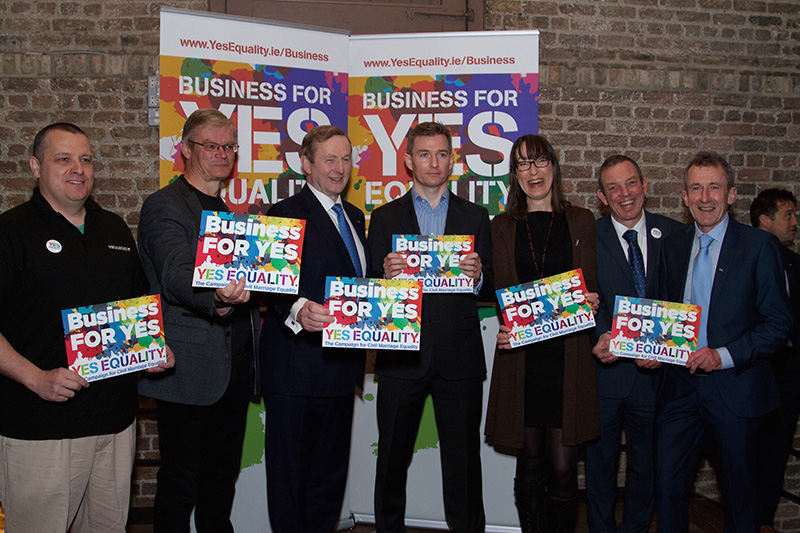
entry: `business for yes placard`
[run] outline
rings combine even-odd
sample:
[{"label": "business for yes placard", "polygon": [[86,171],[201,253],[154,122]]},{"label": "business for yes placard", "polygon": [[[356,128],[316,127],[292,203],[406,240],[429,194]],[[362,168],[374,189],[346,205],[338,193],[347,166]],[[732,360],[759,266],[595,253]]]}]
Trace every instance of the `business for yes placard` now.
[{"label": "business for yes placard", "polygon": [[511,329],[511,347],[514,348],[593,327],[595,324],[591,306],[586,298],[587,292],[581,268],[560,274],[496,291],[504,324]]},{"label": "business for yes placard", "polygon": [[299,280],[305,224],[304,220],[227,212],[207,211],[203,210],[202,214],[192,286],[218,288],[227,286],[234,280],[245,278],[247,290],[298,294]]},{"label": "business for yes placard", "polygon": [[93,381],[149,368],[166,361],[166,345],[164,336],[160,294],[63,310],[62,321],[64,329],[68,367],[88,381]]},{"label": "business for yes placard", "polygon": [[615,355],[622,357],[656,360],[662,362],[685,365],[688,357],[697,348],[697,336],[700,324],[701,306],[632,297],[616,296],[610,343],[610,351]]},{"label": "business for yes placard", "polygon": [[474,279],[465,274],[460,267],[461,258],[474,251],[474,235],[392,235],[392,251],[401,254],[406,261],[406,266],[397,279],[418,279],[423,281],[423,293],[472,293]]},{"label": "business for yes placard", "polygon": [[323,347],[335,347],[383,349],[419,350],[421,323],[422,291],[422,282],[418,280],[326,277],[325,304],[334,318],[334,322],[325,326],[323,333]]}]

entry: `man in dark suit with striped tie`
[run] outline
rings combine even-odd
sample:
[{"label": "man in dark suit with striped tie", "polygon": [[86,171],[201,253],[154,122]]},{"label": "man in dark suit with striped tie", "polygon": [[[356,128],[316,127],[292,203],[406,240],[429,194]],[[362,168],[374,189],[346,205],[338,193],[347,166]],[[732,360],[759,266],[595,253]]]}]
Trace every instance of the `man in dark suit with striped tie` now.
[{"label": "man in dark suit with striped tie", "polygon": [[265,439],[268,507],[272,531],[276,533],[331,533],[342,508],[348,465],[355,388],[362,387],[365,355],[364,349],[322,348],[321,329],[334,319],[323,304],[326,276],[361,277],[368,271],[369,257],[365,236],[365,217],[357,207],[340,199],[351,173],[351,145],[343,130],[332,126],[318,126],[306,134],[301,147],[301,159],[307,183],[300,192],[272,207],[268,215],[306,220],[299,295],[270,295],[270,310],[265,317],[260,353],[262,365],[262,389],[266,406]]},{"label": "man in dark suit with striped tie", "polygon": [[[597,372],[601,433],[600,437],[586,445],[586,472],[587,514],[590,530],[594,533],[634,533],[647,531],[652,516],[654,495],[653,428],[657,382],[660,371],[639,367],[633,359],[619,359],[609,351],[611,321],[616,296],[658,297],[660,245],[666,237],[685,226],[677,221],[645,210],[647,183],[638,164],[627,156],[617,154],[607,158],[599,169],[597,197],[610,209],[610,214],[596,221],[596,240],[598,260],[598,282],[601,301],[595,320],[597,325],[591,337],[595,344],[593,351],[598,361]],[[626,475],[622,521],[617,525],[614,511],[617,494],[617,474],[621,445],[621,431],[624,426],[626,437]]]}]

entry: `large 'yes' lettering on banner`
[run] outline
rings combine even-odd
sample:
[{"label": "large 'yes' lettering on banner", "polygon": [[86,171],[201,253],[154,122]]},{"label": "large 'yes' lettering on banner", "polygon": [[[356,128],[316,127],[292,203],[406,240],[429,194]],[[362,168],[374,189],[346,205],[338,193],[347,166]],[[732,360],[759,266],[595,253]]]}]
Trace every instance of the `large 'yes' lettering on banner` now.
[{"label": "large 'yes' lettering on banner", "polygon": [[166,185],[184,171],[179,146],[183,124],[188,116],[197,109],[213,107],[232,119],[237,129],[239,149],[233,174],[221,195],[235,212],[264,214],[269,206],[299,191],[304,182],[300,160],[300,146],[307,131],[317,125],[334,125],[347,129],[348,35],[334,30],[327,32],[253,20],[214,16],[161,8],[160,123],[159,157],[161,186]]},{"label": "large 'yes' lettering on banner", "polygon": [[510,147],[519,135],[538,132],[538,31],[529,31],[353,36],[337,31],[314,30],[285,24],[162,8],[159,162],[162,187],[184,171],[179,149],[184,120],[197,108],[216,108],[232,119],[238,131],[239,150],[233,175],[223,190],[223,198],[236,213],[264,214],[270,205],[298,192],[304,183],[299,151],[305,133],[314,126],[329,124],[346,129],[353,145],[353,170],[346,198],[367,213],[406,192],[412,181],[403,161],[408,131],[421,121],[439,121],[451,128],[455,155],[451,191],[488,208],[491,215],[503,211],[507,195]]}]

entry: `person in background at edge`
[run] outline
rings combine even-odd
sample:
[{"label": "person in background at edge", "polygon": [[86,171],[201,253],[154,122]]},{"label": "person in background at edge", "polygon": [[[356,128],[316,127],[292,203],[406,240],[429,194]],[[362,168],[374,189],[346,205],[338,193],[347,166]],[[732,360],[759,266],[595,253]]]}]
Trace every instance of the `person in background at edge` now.
[{"label": "person in background at edge", "polygon": [[800,407],[800,256],[789,248],[794,245],[797,222],[797,199],[789,190],[772,188],[761,191],[750,206],[750,219],[753,226],[775,235],[783,245],[781,249],[787,281],[793,321],[792,331],[788,342],[778,350],[771,360],[777,381],[782,406],[765,416],[762,424],[758,454],[759,462],[758,484],[760,533],[774,533],[774,517],[782,491],[785,469],[794,438]]}]

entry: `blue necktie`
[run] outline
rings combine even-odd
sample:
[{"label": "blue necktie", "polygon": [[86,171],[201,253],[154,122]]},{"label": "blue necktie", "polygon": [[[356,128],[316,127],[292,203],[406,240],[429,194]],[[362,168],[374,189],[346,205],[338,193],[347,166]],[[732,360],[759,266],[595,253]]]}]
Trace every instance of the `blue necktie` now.
[{"label": "blue necktie", "polygon": [[695,259],[692,273],[691,304],[702,306],[700,329],[698,333],[698,349],[708,346],[707,335],[707,329],[710,300],[713,278],[713,271],[710,247],[714,240],[710,235],[704,233],[699,236],[700,251]]},{"label": "blue necktie", "polygon": [[638,238],[637,231],[630,229],[623,234],[623,238],[628,242],[628,262],[632,273],[637,294],[638,297],[643,298],[646,294],[646,282],[643,256],[640,248],[638,244]]},{"label": "blue necktie", "polygon": [[332,209],[336,212],[340,234],[349,254],[356,272],[356,277],[362,277],[363,273],[360,259],[353,234],[348,223],[341,205],[337,203],[333,205]]}]

